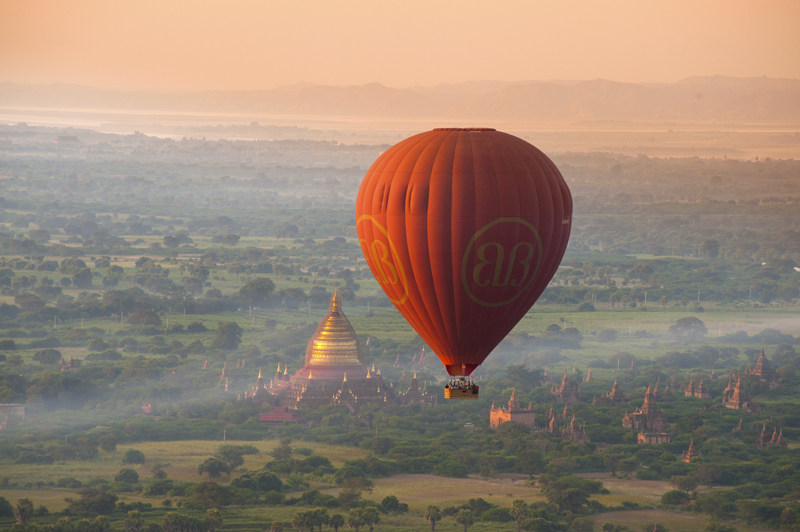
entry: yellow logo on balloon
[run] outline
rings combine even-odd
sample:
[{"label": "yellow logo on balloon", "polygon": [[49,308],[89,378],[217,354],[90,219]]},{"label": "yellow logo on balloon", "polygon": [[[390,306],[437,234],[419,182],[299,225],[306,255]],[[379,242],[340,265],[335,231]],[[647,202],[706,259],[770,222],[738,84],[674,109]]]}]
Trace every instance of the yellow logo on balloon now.
[{"label": "yellow logo on balloon", "polygon": [[[370,245],[366,239],[358,238],[362,250],[379,282],[384,286],[392,286],[392,291],[386,290],[388,296],[391,302],[397,305],[402,305],[407,301],[408,297],[407,279],[399,256],[387,230],[371,215],[363,215],[357,221],[357,225],[365,221],[372,222],[373,226],[385,237],[386,241],[375,238]],[[401,298],[394,299],[388,294],[397,292],[397,283],[401,285],[403,292]]]},{"label": "yellow logo on balloon", "polygon": [[[485,225],[474,234],[467,247],[462,260],[462,284],[470,299],[479,304],[491,307],[499,307],[510,303],[518,298],[530,285],[536,277],[542,261],[542,244],[541,239],[535,227],[527,221],[516,217],[497,219]],[[520,238],[509,250],[500,242],[493,240],[482,242],[481,238],[491,229],[498,226],[502,228],[518,229]],[[470,260],[474,251],[475,256],[470,269]],[[530,232],[526,239],[521,236],[524,232]]]}]

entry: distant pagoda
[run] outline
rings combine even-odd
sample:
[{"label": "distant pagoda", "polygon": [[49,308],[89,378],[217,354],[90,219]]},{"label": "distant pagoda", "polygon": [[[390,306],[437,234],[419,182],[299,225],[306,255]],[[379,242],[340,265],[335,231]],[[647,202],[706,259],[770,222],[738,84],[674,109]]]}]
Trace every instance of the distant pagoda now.
[{"label": "distant pagoda", "polygon": [[761,386],[767,386],[771,389],[780,386],[781,382],[781,379],[779,375],[771,366],[765,354],[763,346],[755,366],[747,371],[747,374],[756,376]]},{"label": "distant pagoda", "polygon": [[760,406],[754,402],[751,401],[749,395],[742,388],[742,378],[740,374],[734,387],[732,384],[732,377],[729,377],[729,383],[723,393],[723,406],[730,409],[741,409],[746,410],[752,413],[762,410]]},{"label": "distant pagoda", "polygon": [[689,463],[692,458],[699,457],[702,455],[695,447],[693,443],[693,437],[690,441],[690,445],[687,451],[684,451],[682,458],[683,462]]},{"label": "distant pagoda", "polygon": [[565,370],[561,385],[558,387],[551,388],[551,392],[557,402],[568,404],[572,404],[579,401],[581,397],[581,392],[579,387],[577,384],[573,384],[568,381],[567,370]]},{"label": "distant pagoda", "polygon": [[630,430],[639,430],[638,439],[638,443],[668,443],[671,437],[666,433],[667,421],[665,414],[660,410],[656,404],[655,397],[649,384],[645,395],[643,405],[631,413],[626,413],[622,420],[623,427]]}]

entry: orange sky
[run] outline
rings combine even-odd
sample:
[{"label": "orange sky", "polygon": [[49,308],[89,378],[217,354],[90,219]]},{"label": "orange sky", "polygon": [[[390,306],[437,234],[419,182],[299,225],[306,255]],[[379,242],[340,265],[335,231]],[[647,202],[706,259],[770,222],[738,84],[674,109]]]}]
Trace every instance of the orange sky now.
[{"label": "orange sky", "polygon": [[104,87],[182,89],[260,89],[302,81],[342,85],[378,82],[395,87],[481,79],[508,80],[591,79],[600,77],[620,81],[670,82],[693,75],[759,76],[800,78],[800,2],[793,0],[668,0],[527,0],[513,1],[371,0],[195,1],[173,0],[0,0],[0,81],[31,82],[71,82]]}]

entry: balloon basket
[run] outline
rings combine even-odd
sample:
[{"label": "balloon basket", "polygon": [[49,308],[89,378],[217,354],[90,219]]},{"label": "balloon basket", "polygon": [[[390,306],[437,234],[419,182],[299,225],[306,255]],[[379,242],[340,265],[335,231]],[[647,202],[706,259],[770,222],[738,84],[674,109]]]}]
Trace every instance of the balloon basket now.
[{"label": "balloon basket", "polygon": [[479,399],[479,387],[469,382],[467,382],[465,378],[461,377],[456,381],[445,386],[444,393],[445,399]]},{"label": "balloon basket", "polygon": [[479,399],[479,393],[477,389],[468,389],[464,390],[445,388],[444,393],[445,399]]}]

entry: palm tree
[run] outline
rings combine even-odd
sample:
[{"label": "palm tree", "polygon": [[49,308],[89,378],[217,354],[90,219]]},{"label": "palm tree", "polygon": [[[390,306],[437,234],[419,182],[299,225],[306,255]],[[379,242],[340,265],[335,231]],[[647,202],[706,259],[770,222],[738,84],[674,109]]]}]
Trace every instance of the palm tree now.
[{"label": "palm tree", "polygon": [[521,532],[521,521],[524,516],[528,514],[528,507],[526,503],[522,500],[515,500],[512,504],[512,506],[509,511],[509,514],[516,519],[517,523],[517,532]]},{"label": "palm tree", "polygon": [[207,515],[205,523],[208,531],[211,532],[215,532],[222,527],[222,518],[218,509],[207,509]]},{"label": "palm tree", "polygon": [[664,295],[660,298],[660,302],[663,308],[665,309],[667,305],[668,301],[668,299],[666,295]]},{"label": "palm tree", "polygon": [[313,530],[313,526],[317,526],[319,532],[322,532],[322,526],[327,525],[330,519],[329,515],[327,510],[322,508],[318,508],[310,512],[310,526]]},{"label": "palm tree", "polygon": [[347,519],[347,523],[349,527],[355,529],[355,532],[359,532],[360,527],[365,524],[362,511],[361,509],[351,509],[348,515]]},{"label": "palm tree", "polygon": [[684,297],[683,297],[680,302],[683,307],[684,311],[685,311],[688,304],[688,298]]},{"label": "palm tree", "polygon": [[437,521],[441,520],[442,516],[441,511],[438,506],[430,505],[432,506],[428,506],[423,517],[431,523],[431,528],[432,532],[435,532],[435,526]]},{"label": "palm tree", "polygon": [[328,523],[328,525],[334,529],[334,532],[338,532],[339,528],[345,525],[345,518],[341,514],[337,513],[330,516]]},{"label": "palm tree", "polygon": [[139,511],[137,510],[128,512],[128,517],[124,520],[123,525],[123,529],[127,532],[140,532],[144,526],[144,523]]},{"label": "palm tree", "polygon": [[306,512],[297,512],[294,516],[291,523],[292,527],[297,529],[301,532],[303,532],[305,528],[309,525],[309,518]]},{"label": "palm tree", "polygon": [[468,527],[472,525],[475,520],[473,515],[470,510],[463,509],[459,511],[456,517],[456,522],[464,526],[464,532],[467,532]]},{"label": "palm tree", "polygon": [[368,507],[363,510],[362,514],[362,518],[365,524],[369,526],[369,532],[373,532],[374,525],[380,523],[380,514],[376,507]]}]

